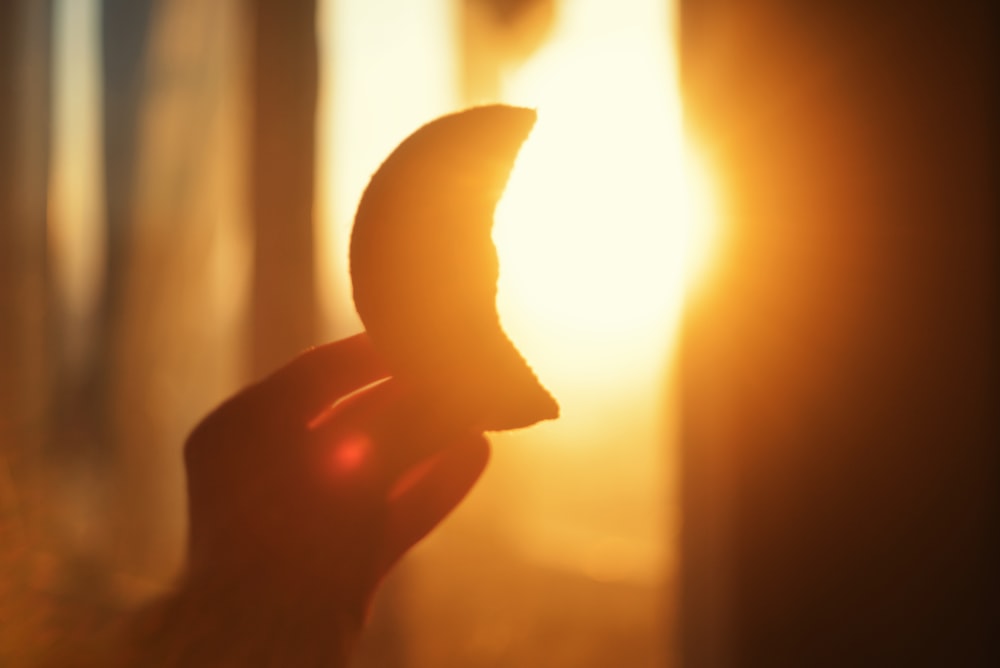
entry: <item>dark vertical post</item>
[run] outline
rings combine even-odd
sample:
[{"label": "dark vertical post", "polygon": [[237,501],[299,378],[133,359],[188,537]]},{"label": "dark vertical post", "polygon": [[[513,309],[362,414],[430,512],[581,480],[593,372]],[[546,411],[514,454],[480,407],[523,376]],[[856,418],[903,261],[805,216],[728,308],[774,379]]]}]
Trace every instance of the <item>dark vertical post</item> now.
[{"label": "dark vertical post", "polygon": [[249,198],[254,237],[253,296],[251,323],[251,371],[255,376],[270,371],[303,348],[316,343],[316,323],[313,208],[314,198],[315,126],[318,56],[315,0],[250,0],[250,112],[251,116]]},{"label": "dark vertical post", "polygon": [[123,322],[127,321],[123,296],[128,284],[127,268],[136,226],[134,206],[139,160],[140,122],[151,31],[151,18],[158,0],[102,0],[100,7],[101,40],[100,44],[102,93],[103,189],[105,209],[104,265],[101,288],[94,316],[94,341],[81,378],[68,389],[70,404],[80,404],[89,418],[91,433],[84,441],[105,457],[113,457],[121,445],[113,427],[114,401],[120,399],[113,382],[116,349],[123,344]]},{"label": "dark vertical post", "polygon": [[43,443],[47,435],[49,413],[46,346],[48,323],[46,296],[46,211],[50,90],[49,57],[51,26],[49,1],[11,0],[0,3],[0,569],[3,579],[0,607],[8,613],[0,624],[0,664],[8,657],[15,662],[22,647],[27,646],[22,620],[33,616],[32,603],[39,598],[29,559],[44,524],[45,497],[40,488]]},{"label": "dark vertical post", "polygon": [[554,22],[557,9],[555,0],[462,0],[456,3],[459,17],[460,71],[461,90],[465,101],[471,105],[495,101],[500,94],[501,75],[505,67],[525,61],[544,43]]},{"label": "dark vertical post", "polygon": [[715,160],[729,212],[717,269],[688,313],[681,370],[684,430],[684,665],[689,668],[739,666],[986,666],[999,664],[994,624],[997,588],[998,392],[998,310],[1000,295],[995,169],[995,19],[981,2],[846,3],[781,0],[684,0],[683,65],[690,123]]},{"label": "dark vertical post", "polygon": [[48,405],[47,352],[48,309],[46,303],[46,223],[50,87],[49,64],[50,60],[51,4],[45,1],[14,0],[0,3],[0,463],[16,467],[15,460],[36,459],[45,435]]}]

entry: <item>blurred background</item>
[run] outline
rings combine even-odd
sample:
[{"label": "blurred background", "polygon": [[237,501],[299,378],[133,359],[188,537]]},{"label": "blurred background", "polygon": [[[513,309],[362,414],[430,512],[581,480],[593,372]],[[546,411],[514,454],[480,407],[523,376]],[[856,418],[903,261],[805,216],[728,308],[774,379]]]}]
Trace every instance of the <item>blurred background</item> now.
[{"label": "blurred background", "polygon": [[995,666],[996,530],[998,248],[993,170],[996,164],[995,29],[988,3],[975,1],[870,3],[776,0],[10,0],[0,7],[0,666],[79,634],[168,588],[182,561],[185,526],[181,446],[192,425],[225,397],[308,346],[358,332],[345,259],[354,209],[370,174],[405,135],[438,115],[485,101],[536,106],[540,116],[498,208],[494,234],[503,267],[498,302],[503,325],[563,406],[562,419],[495,438],[490,470],[462,508],[404,562],[381,591],[356,666]]},{"label": "blurred background", "polygon": [[2,415],[3,565],[11,577],[0,601],[6,615],[0,646],[15,653],[89,627],[169,586],[181,563],[186,529],[181,446],[192,425],[225,397],[307,347],[361,331],[350,296],[347,250],[354,210],[369,177],[402,138],[437,116],[474,104],[501,101],[535,107],[541,116],[498,211],[495,233],[503,267],[499,303],[503,324],[564,408],[560,421],[496,437],[490,472],[458,514],[409,558],[383,591],[357,664],[413,666],[673,664],[677,555],[676,423],[671,366],[684,287],[704,253],[710,216],[707,174],[682,130],[675,4],[666,0],[330,0],[287,2],[275,0],[53,0],[7,2],[3,9],[4,261]]}]

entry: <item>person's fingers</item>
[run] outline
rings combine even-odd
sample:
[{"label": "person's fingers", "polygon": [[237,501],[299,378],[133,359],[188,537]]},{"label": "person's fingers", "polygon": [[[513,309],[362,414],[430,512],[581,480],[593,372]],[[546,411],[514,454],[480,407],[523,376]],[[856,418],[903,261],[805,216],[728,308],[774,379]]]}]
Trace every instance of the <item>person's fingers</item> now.
[{"label": "person's fingers", "polygon": [[388,441],[372,431],[385,420],[399,399],[400,389],[391,379],[351,394],[308,424],[310,448],[318,458],[318,465],[332,487],[331,493],[353,496],[362,490],[367,498],[378,499],[383,492],[386,451],[396,447],[398,440]]},{"label": "person's fingers", "polygon": [[308,421],[345,395],[388,376],[388,371],[371,344],[366,334],[362,333],[345,339],[315,347],[304,352],[256,385],[253,390],[258,400],[279,406],[291,417]]},{"label": "person's fingers", "polygon": [[457,423],[433,414],[425,401],[394,378],[349,395],[309,423],[310,439],[332,464],[331,470],[340,472],[336,479],[346,482],[363,480],[375,497],[382,498],[401,475],[469,432]]},{"label": "person's fingers", "polygon": [[487,440],[482,434],[469,436],[433,456],[399,479],[395,488],[390,491],[385,531],[386,541],[382,551],[382,573],[386,572],[402,555],[431,531],[462,501],[483,473],[489,459],[490,448]]}]

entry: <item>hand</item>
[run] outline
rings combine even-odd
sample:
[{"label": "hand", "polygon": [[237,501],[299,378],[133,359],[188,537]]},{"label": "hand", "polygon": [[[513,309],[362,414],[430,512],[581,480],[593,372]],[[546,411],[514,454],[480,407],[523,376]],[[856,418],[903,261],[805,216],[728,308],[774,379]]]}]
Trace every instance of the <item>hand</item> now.
[{"label": "hand", "polygon": [[[188,568],[177,595],[144,620],[137,637],[148,665],[183,665],[271,665],[306,665],[306,660],[334,666],[348,649],[380,580],[403,554],[429,532],[462,500],[484,470],[490,450],[484,437],[431,412],[420,399],[386,374],[364,334],[309,350],[272,375],[228,400],[196,427],[185,446],[190,522]],[[194,638],[180,632],[187,626]]]}]

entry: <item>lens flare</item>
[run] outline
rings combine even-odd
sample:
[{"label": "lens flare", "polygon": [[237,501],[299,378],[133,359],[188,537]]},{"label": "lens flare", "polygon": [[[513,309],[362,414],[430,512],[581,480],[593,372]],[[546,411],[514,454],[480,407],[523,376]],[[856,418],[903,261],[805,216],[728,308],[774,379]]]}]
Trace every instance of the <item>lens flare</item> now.
[{"label": "lens flare", "polygon": [[358,471],[368,459],[370,455],[371,445],[370,441],[365,435],[356,434],[345,438],[334,446],[332,451],[331,462],[334,472],[340,476],[349,475]]}]

